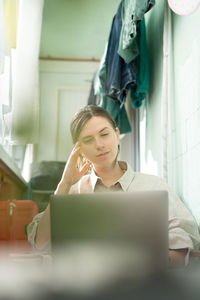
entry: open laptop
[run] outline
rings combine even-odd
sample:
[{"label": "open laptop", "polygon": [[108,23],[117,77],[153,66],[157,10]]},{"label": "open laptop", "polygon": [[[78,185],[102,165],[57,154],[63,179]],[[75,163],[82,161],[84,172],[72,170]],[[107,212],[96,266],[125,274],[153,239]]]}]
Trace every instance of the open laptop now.
[{"label": "open laptop", "polygon": [[69,195],[52,195],[50,202],[51,240],[53,254],[58,250],[63,249],[63,253],[69,254],[80,253],[76,255],[80,258],[79,254],[88,253],[84,257],[91,261],[91,258],[94,253],[99,253],[99,257],[114,257],[118,261],[126,256],[129,265],[132,263],[140,268],[149,265],[149,269],[161,270],[166,268],[168,264],[168,195],[167,191],[150,191],[146,192],[130,192],[126,193],[122,192],[106,193],[77,194]]}]

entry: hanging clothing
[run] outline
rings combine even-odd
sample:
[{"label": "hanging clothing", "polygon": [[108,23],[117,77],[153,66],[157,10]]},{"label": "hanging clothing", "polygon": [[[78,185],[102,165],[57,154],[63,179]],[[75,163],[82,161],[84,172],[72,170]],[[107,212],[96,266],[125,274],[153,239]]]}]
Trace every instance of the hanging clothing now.
[{"label": "hanging clothing", "polygon": [[99,94],[98,96],[95,92],[95,87],[94,87],[96,79],[98,75],[96,71],[93,76],[91,86],[89,95],[87,103],[89,105],[99,105],[100,103],[100,99]]},{"label": "hanging clothing", "polygon": [[130,88],[130,92],[131,102],[133,108],[138,108],[142,105],[142,101],[143,101],[148,91],[149,87],[149,62],[148,49],[147,45],[146,36],[145,19],[143,18],[138,24],[138,32],[136,38],[139,50],[139,55],[135,58],[134,63],[136,67],[136,86]]},{"label": "hanging clothing", "polygon": [[122,24],[121,14],[122,2],[121,2],[118,8],[116,15],[114,16],[110,33],[105,61],[106,70],[105,83],[105,94],[110,97],[120,102],[120,104],[124,102],[126,98],[130,85],[135,85],[136,81],[136,76],[133,64],[129,64],[125,63],[123,59],[119,55],[117,52],[119,44],[119,41]]},{"label": "hanging clothing", "polygon": [[155,3],[155,0],[123,0],[122,3],[122,25],[118,50],[118,54],[123,58],[126,63],[130,63],[139,53],[139,51],[137,43],[135,39],[135,38],[137,34],[137,29],[138,21],[142,20],[144,16],[144,14],[152,8]]},{"label": "hanging clothing", "polygon": [[107,110],[111,115],[115,121],[118,128],[119,128],[120,132],[120,134],[126,134],[131,132],[131,127],[126,110],[124,104],[120,105],[120,103],[116,101],[111,98],[103,96],[101,101],[100,106]]},{"label": "hanging clothing", "polygon": [[111,115],[115,121],[117,126],[119,129],[121,134],[125,134],[131,132],[131,127],[125,107],[124,103],[120,103],[118,100],[114,100],[106,95],[105,92],[105,83],[106,71],[105,58],[107,51],[107,43],[105,49],[105,50],[100,63],[99,72],[98,70],[98,75],[95,79],[94,86],[95,93],[96,95],[100,95],[100,102],[99,106],[100,106],[107,110]]},{"label": "hanging clothing", "polygon": [[[134,55],[135,59],[127,63],[124,60],[117,52],[119,44],[120,33],[122,32],[122,18],[124,5],[124,1],[122,1],[119,6],[116,14],[113,19],[112,25],[108,42],[105,49],[100,65],[95,93],[100,94],[101,100],[100,105],[108,111],[112,116],[114,118],[121,133],[127,133],[131,132],[131,127],[124,104],[125,103],[129,88],[131,92],[130,95],[133,109],[141,106],[143,100],[148,92],[149,84],[149,64],[148,51],[146,39],[145,21],[143,17],[145,12],[152,7],[154,1],[144,1],[142,2],[143,4],[137,6],[137,16],[140,17],[136,23],[136,28],[137,34],[134,35],[134,41],[136,48],[130,47],[129,50],[136,55]],[[135,51],[133,50],[137,48],[137,56]],[[144,2],[147,4],[144,7]]]}]

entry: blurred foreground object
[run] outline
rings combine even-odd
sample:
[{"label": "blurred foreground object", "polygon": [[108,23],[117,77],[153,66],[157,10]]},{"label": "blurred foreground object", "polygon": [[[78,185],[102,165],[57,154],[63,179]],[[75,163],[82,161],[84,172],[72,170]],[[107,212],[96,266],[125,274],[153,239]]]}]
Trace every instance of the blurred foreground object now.
[{"label": "blurred foreground object", "polygon": [[191,14],[196,11],[196,10],[199,6],[200,5],[200,1],[198,0],[168,0],[168,3],[170,7],[176,14],[181,15],[187,15]]}]

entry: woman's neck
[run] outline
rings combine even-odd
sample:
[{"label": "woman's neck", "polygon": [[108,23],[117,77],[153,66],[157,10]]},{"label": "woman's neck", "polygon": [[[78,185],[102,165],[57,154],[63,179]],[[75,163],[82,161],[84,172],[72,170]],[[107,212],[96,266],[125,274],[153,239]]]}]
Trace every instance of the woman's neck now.
[{"label": "woman's neck", "polygon": [[103,182],[106,186],[109,186],[116,182],[123,174],[124,172],[120,167],[118,161],[117,161],[112,164],[113,165],[103,166],[94,166],[94,170],[97,176],[101,178]]}]

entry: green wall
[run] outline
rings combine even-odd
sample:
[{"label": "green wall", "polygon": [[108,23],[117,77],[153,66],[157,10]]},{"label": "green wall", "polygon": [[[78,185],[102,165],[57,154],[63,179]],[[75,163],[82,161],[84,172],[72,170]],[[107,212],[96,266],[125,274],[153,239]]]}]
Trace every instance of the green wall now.
[{"label": "green wall", "polygon": [[186,16],[172,15],[173,23],[174,71],[174,104],[173,108],[175,116],[174,119],[174,127],[173,131],[175,136],[174,140],[175,148],[171,162],[174,167],[172,170],[174,185],[178,193],[184,201],[186,201],[191,208],[200,225],[200,199],[199,194],[200,172],[200,54],[200,37],[199,33],[200,17],[200,6],[193,14]]},{"label": "green wall", "polygon": [[41,37],[40,56],[49,57],[76,58],[100,58],[103,53],[105,44],[108,38],[113,17],[121,0],[45,0],[43,15],[43,20]]},{"label": "green wall", "polygon": [[[192,211],[200,225],[200,204],[199,193],[200,171],[200,66],[200,38],[199,34],[200,16],[200,6],[196,12],[188,16],[181,16],[171,13],[171,23],[172,27],[171,36],[171,41],[172,47],[167,56],[171,61],[172,67],[169,72],[169,82],[172,81],[169,92],[168,117],[168,159],[167,163],[168,171],[168,182],[173,189]],[[164,9],[164,0],[156,1],[156,6],[148,13],[146,18],[147,30],[147,37],[149,49],[150,63],[150,75],[151,73],[149,98],[144,109],[141,120],[144,136],[141,136],[141,144],[144,148],[141,156],[141,171],[151,173],[158,175],[162,175],[162,134],[161,128],[162,124],[161,117],[162,88],[163,52],[163,31]],[[146,123],[142,125],[143,119]]]}]

